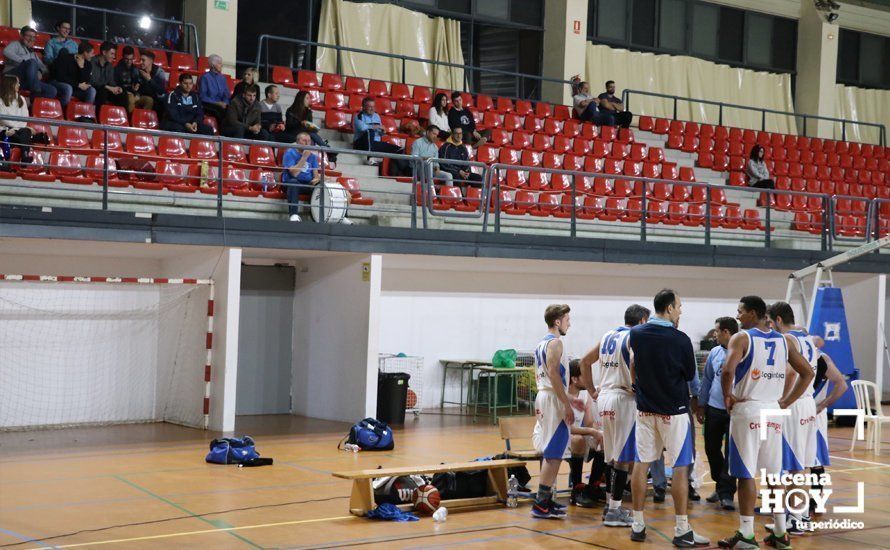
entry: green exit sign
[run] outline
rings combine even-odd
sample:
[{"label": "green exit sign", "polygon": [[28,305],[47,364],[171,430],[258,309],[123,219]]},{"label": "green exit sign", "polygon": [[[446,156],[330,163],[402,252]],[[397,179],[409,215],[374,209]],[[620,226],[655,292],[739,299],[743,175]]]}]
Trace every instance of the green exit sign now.
[{"label": "green exit sign", "polygon": [[228,11],[229,7],[229,0],[214,0],[214,7],[217,9]]}]

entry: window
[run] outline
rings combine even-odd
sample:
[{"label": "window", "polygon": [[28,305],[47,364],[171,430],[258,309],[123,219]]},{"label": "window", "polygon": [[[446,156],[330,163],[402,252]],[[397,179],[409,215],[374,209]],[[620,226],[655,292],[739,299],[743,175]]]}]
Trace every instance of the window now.
[{"label": "window", "polygon": [[718,57],[721,59],[740,63],[743,59],[744,30],[745,12],[741,10],[731,8],[721,7],[720,9],[718,31]]},{"label": "window", "polygon": [[686,46],[686,3],[682,0],[662,0],[660,6],[659,29],[659,47],[668,50],[685,50]]},{"label": "window", "polygon": [[626,28],[627,0],[598,0],[596,17],[597,23],[597,36],[601,38],[622,41],[626,41]]},{"label": "window", "polygon": [[637,45],[651,47],[655,46],[655,24],[657,19],[655,11],[656,7],[656,0],[633,0],[632,5],[632,42]]},{"label": "window", "polygon": [[838,80],[846,82],[855,82],[859,80],[859,53],[860,33],[841,28],[839,35],[838,66]]},{"label": "window", "polygon": [[719,19],[719,8],[713,5],[699,4],[695,4],[693,11],[693,27],[695,31],[692,35],[692,53],[708,57],[717,57],[717,43]]},{"label": "window", "polygon": [[863,84],[870,85],[881,85],[883,80],[884,52],[884,37],[868,34],[863,34],[860,41],[860,49],[859,66],[860,80]]},{"label": "window", "polygon": [[890,37],[886,37],[858,32],[846,29],[840,29],[839,40],[837,79],[839,83],[853,86],[877,88],[890,88],[890,70],[887,66],[890,62]]},{"label": "window", "polygon": [[779,70],[790,71],[794,71],[796,66],[797,21],[777,17],[773,19],[772,50],[772,66]]},{"label": "window", "polygon": [[543,17],[542,0],[510,0],[510,17],[513,22],[526,24],[535,26],[539,26],[543,24]]},{"label": "window", "polygon": [[509,0],[485,0],[476,2],[476,11],[477,15],[501,19],[508,19],[509,15]]},{"label": "window", "polygon": [[438,5],[439,9],[458,13],[471,14],[471,0],[438,0]]},{"label": "window", "polygon": [[770,66],[772,59],[772,55],[773,17],[761,14],[749,13],[747,21],[745,42],[746,48],[746,61],[749,65],[760,66]]}]

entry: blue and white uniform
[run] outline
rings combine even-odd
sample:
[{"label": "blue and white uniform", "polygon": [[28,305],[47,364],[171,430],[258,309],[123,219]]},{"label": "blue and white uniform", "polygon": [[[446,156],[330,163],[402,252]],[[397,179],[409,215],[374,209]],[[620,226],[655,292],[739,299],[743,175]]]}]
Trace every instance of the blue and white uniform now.
[{"label": "blue and white uniform", "polygon": [[[826,466],[830,465],[828,441],[828,429],[827,408],[816,414],[816,424],[817,428],[816,441],[816,458],[817,466]],[[817,406],[827,399],[829,392],[829,385],[827,377],[824,374],[820,377],[817,371],[817,377],[814,382],[813,391],[814,402]],[[817,369],[818,371],[818,358],[817,360]],[[821,350],[819,354],[821,357]]]},{"label": "blue and white uniform", "polygon": [[[783,469],[789,471],[800,471],[810,467],[817,466],[817,430],[816,405],[813,394],[812,386],[808,385],[803,394],[793,403],[788,407],[792,414],[785,418],[785,424],[783,434],[785,452],[783,454]],[[810,365],[815,375],[820,353],[811,336],[802,331],[789,331],[789,335],[794,337],[798,351]]]},{"label": "blue and white uniform", "polygon": [[[777,416],[761,418],[761,411],[768,409],[779,409],[778,401],[782,398],[788,360],[788,350],[786,341],[782,334],[775,331],[764,331],[754,328],[740,332],[748,338],[747,352],[736,367],[732,394],[736,401],[730,414],[729,473],[734,477],[748,479],[759,477],[761,468],[769,474],[781,474],[783,460],[782,417]],[[765,421],[765,438],[761,439],[761,424]]]},{"label": "blue and white uniform", "polygon": [[[548,334],[537,345],[535,352],[537,394],[535,402],[536,422],[532,437],[532,441],[536,450],[541,453],[545,459],[562,459],[569,445],[570,433],[569,426],[564,422],[565,414],[563,406],[553,389],[547,368],[547,356],[549,343],[558,338],[552,334]],[[568,367],[564,353],[559,359],[559,371],[564,391],[568,389]]]},{"label": "blue and white uniform", "polygon": [[632,387],[630,368],[630,353],[626,342],[630,331],[627,327],[620,327],[606,333],[601,339],[600,348],[599,368],[595,372],[594,382],[599,392],[597,402],[598,412],[602,423],[604,456],[606,462],[634,462],[636,458],[635,426],[636,422],[636,405]]}]

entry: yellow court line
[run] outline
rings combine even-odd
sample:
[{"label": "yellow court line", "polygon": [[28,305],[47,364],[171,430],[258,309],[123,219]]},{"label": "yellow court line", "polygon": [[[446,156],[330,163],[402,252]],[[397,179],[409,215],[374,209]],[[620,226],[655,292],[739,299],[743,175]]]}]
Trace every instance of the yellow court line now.
[{"label": "yellow court line", "polygon": [[345,516],[291,521],[243,526],[215,529],[211,529],[156,535],[109,540],[101,541],[42,547],[43,548],[72,548],[99,545],[121,543],[168,538],[213,533],[217,533],[262,528],[291,525],[314,523],[337,520],[354,518],[356,516]]}]

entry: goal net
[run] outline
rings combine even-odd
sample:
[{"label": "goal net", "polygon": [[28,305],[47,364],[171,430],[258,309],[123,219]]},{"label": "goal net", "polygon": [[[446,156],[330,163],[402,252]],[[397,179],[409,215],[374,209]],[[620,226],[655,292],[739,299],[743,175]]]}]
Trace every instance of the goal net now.
[{"label": "goal net", "polygon": [[210,348],[212,344],[212,284],[209,280],[48,277],[0,275],[0,430],[161,421],[206,429],[209,409]]}]

